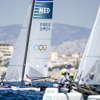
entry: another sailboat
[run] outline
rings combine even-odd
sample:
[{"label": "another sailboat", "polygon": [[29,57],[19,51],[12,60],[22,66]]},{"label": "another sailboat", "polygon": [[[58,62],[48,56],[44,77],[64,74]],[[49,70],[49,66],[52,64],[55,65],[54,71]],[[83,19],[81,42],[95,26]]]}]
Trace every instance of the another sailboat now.
[{"label": "another sailboat", "polygon": [[99,78],[100,74],[100,43],[99,45],[100,37],[99,39],[100,35],[100,4],[99,7],[96,19],[92,30],[87,44],[84,54],[83,58],[79,67],[78,73],[75,81],[79,83],[80,84],[87,84],[96,85],[100,85],[100,76]]},{"label": "another sailboat", "polygon": [[[19,37],[17,41],[13,55],[10,61],[10,63],[7,70],[6,75],[4,79],[4,82],[15,82],[13,81],[21,82],[22,87],[11,87],[16,90],[17,88],[18,90],[21,88],[28,88],[29,91],[29,88],[29,87],[24,87],[24,80],[26,77],[26,75],[28,75],[33,78],[37,79],[38,78],[45,77],[47,76],[48,68],[49,55],[50,49],[51,40],[52,22],[53,4],[53,0],[32,0],[29,6],[29,8],[23,24],[21,30]],[[5,87],[3,88],[7,89],[10,87]],[[32,89],[32,87],[30,87],[30,89]]]},{"label": "another sailboat", "polygon": [[[99,44],[100,40],[100,4],[99,7],[95,22],[89,38],[84,54],[80,65],[78,71],[77,76],[75,80],[76,83],[78,83],[73,85],[75,85],[72,90],[76,90],[76,91],[72,91],[69,93],[68,93],[65,95],[61,93],[57,93],[59,92],[55,89],[53,87],[50,92],[50,90],[48,87],[49,95],[47,92],[47,90],[44,95],[43,100],[47,100],[48,97],[48,100],[51,100],[52,97],[52,100],[61,100],[62,97],[63,99],[64,100],[85,100],[87,99],[83,97],[85,96],[90,96],[88,97],[88,100],[100,100],[100,88],[99,89],[100,85],[100,42]],[[88,87],[85,86],[89,85],[88,86]],[[76,92],[77,90],[79,92]],[[88,95],[93,95],[91,96]],[[97,91],[98,89],[99,91]],[[99,96],[96,96],[97,95]]]}]

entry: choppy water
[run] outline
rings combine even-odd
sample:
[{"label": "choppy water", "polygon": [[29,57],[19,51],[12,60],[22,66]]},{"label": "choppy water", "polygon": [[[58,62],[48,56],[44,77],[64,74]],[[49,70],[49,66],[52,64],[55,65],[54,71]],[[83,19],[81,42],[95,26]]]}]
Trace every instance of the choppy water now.
[{"label": "choppy water", "polygon": [[[18,90],[17,91],[11,90],[0,90],[0,100],[42,100],[42,99],[44,92],[35,91],[31,90],[28,90],[24,91],[26,90],[22,91]],[[53,86],[53,82],[46,82],[46,86],[48,87],[52,87]],[[43,85],[45,83],[43,82],[33,82],[33,84]],[[18,82],[17,84],[19,84]]]},{"label": "choppy water", "polygon": [[44,92],[37,92],[32,90],[22,91],[14,91],[10,90],[6,90],[4,91],[0,91],[0,100],[42,100],[42,99]]}]

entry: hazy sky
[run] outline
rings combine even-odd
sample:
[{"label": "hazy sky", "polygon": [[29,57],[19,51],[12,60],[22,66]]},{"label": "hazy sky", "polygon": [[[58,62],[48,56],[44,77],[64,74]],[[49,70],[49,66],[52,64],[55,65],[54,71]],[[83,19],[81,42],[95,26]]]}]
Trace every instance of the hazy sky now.
[{"label": "hazy sky", "polygon": [[[53,18],[53,22],[56,23],[60,23],[72,25],[85,27],[90,28],[92,28],[97,12],[100,1],[100,0],[54,0],[54,5]],[[22,24],[28,9],[29,4],[31,0],[0,0],[0,26],[3,26],[17,24]]]}]

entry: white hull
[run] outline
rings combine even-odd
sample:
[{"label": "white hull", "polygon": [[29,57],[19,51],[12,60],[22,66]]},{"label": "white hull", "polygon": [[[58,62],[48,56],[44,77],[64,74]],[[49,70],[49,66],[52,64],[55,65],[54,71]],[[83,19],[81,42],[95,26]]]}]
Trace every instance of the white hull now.
[{"label": "white hull", "polygon": [[21,90],[21,91],[25,90],[29,90],[40,91],[40,88],[32,88],[34,87],[29,88],[25,88],[13,87],[12,90]]},{"label": "white hull", "polygon": [[43,100],[86,100],[82,94],[73,90],[69,93],[58,93],[58,88],[47,88],[43,97]]},{"label": "white hull", "polygon": [[92,95],[88,96],[88,99],[86,100],[100,100],[100,95]]},{"label": "white hull", "polygon": [[5,86],[5,88],[2,86],[0,86],[0,90],[21,90],[21,91],[25,90],[29,90],[40,91],[40,88],[36,88],[32,87],[26,88],[25,87],[23,88],[12,86],[10,87],[12,88],[6,88]]}]

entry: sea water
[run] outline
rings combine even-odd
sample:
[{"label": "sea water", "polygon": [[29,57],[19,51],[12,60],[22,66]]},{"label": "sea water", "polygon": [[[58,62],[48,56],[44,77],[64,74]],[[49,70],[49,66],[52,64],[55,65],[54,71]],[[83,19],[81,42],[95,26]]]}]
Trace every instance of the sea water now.
[{"label": "sea water", "polygon": [[[25,91],[17,90],[0,90],[0,100],[42,100],[44,92],[43,90],[43,92],[31,90],[23,90]],[[37,85],[41,86],[45,83],[43,81],[39,82],[41,81],[37,82],[33,82],[33,85],[37,84]],[[46,86],[48,87],[52,87],[53,86],[53,82],[48,82],[50,81],[46,82]],[[21,84],[19,83],[12,83],[15,84]]]},{"label": "sea water", "polygon": [[1,89],[0,94],[0,100],[42,100],[42,99],[44,92],[37,92],[32,90],[22,91],[18,91],[8,90],[4,90],[2,91]]}]

